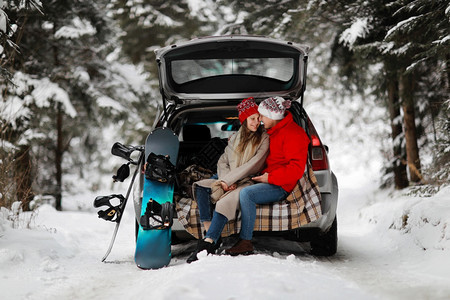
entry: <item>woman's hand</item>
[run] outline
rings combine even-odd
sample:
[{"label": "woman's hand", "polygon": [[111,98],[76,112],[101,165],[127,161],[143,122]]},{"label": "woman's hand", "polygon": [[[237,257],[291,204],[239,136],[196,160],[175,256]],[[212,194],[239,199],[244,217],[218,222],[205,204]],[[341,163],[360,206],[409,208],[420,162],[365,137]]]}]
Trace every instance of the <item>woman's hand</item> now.
[{"label": "woman's hand", "polygon": [[231,184],[233,185],[228,186],[225,182],[221,181],[221,185],[222,189],[226,192],[233,190],[234,190],[238,187],[237,186],[236,184]]}]

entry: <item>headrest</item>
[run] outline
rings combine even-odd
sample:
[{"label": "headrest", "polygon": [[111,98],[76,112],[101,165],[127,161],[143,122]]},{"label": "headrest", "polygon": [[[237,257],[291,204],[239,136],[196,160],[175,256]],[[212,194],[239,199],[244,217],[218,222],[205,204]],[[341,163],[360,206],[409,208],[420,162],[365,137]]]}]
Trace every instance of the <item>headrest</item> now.
[{"label": "headrest", "polygon": [[183,126],[183,141],[207,141],[211,139],[211,133],[209,128],[205,125],[187,125]]}]

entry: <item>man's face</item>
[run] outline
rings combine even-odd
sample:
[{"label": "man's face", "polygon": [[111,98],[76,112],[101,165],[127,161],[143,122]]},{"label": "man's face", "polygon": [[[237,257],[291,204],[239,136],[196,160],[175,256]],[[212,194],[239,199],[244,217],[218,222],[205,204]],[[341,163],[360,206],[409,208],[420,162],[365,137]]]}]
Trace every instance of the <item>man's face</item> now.
[{"label": "man's face", "polygon": [[277,123],[277,121],[269,118],[262,115],[261,116],[261,121],[263,122],[264,126],[265,129],[269,129],[276,125]]}]

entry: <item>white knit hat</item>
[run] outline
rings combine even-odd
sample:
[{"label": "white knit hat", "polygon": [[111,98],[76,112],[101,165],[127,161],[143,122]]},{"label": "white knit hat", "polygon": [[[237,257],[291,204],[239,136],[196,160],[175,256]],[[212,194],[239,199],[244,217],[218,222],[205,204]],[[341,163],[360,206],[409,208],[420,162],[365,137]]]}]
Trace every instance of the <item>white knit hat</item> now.
[{"label": "white knit hat", "polygon": [[268,98],[261,102],[258,109],[259,113],[264,116],[273,120],[281,120],[284,118],[286,110],[287,109],[291,106],[291,101],[290,101],[278,96],[274,97]]}]

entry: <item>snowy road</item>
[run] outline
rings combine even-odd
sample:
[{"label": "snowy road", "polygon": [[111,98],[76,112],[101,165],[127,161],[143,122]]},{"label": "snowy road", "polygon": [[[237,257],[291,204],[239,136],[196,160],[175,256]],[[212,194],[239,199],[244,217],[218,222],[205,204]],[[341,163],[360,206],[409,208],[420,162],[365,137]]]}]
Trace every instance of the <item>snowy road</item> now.
[{"label": "snowy road", "polygon": [[370,198],[359,190],[343,189],[341,191],[338,213],[339,229],[339,245],[337,254],[329,258],[313,257],[307,253],[308,245],[275,239],[258,238],[255,245],[258,254],[246,257],[210,256],[201,255],[199,261],[189,265],[185,263],[186,257],[195,246],[195,242],[174,246],[174,257],[169,267],[158,270],[143,271],[137,268],[133,262],[134,240],[134,227],[131,206],[127,210],[114,247],[106,263],[100,262],[109,242],[114,224],[98,219],[89,206],[94,198],[91,194],[72,199],[74,205],[88,212],[73,211],[57,212],[50,206],[42,206],[34,221],[35,229],[8,229],[4,217],[0,241],[0,299],[135,299],[139,297],[161,299],[279,299],[390,299],[450,299],[450,258],[448,250],[424,250],[417,246],[417,241],[397,230],[388,230],[379,224],[368,204],[381,200],[375,193]]}]

